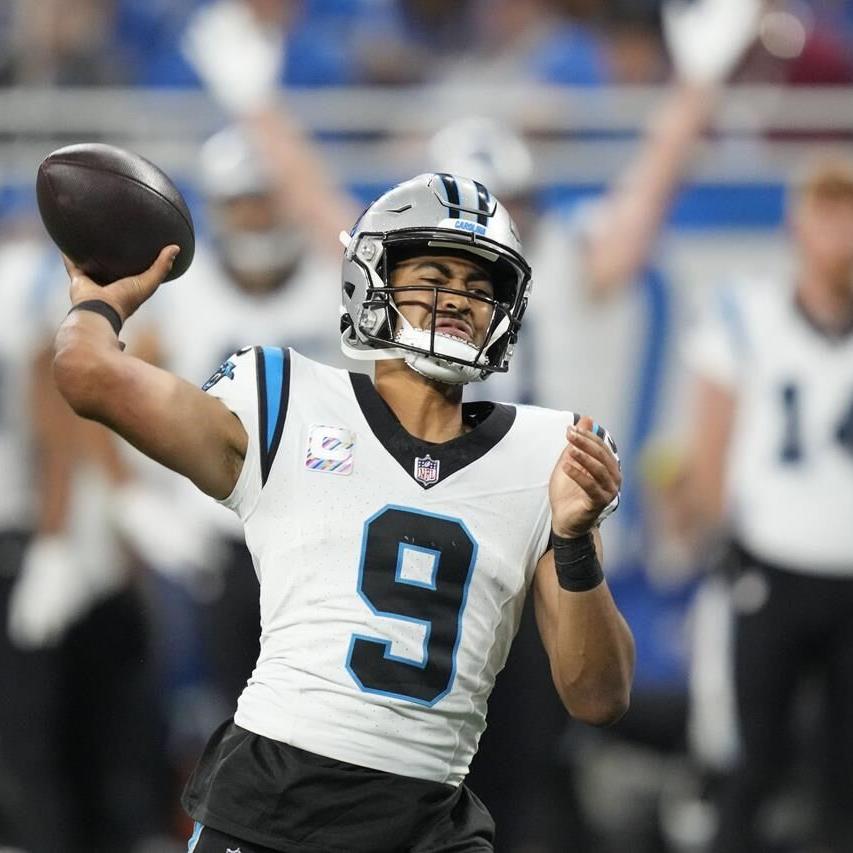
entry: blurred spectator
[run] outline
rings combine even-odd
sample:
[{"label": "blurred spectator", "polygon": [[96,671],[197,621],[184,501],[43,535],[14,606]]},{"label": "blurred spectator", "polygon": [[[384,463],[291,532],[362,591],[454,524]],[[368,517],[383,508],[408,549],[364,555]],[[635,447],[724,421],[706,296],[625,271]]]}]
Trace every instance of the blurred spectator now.
[{"label": "blurred spectator", "polygon": [[[230,26],[241,26],[244,19],[249,16],[262,28],[270,45],[275,48],[276,76],[279,83],[299,87],[347,84],[355,80],[353,59],[346,34],[346,18],[333,16],[310,16],[306,0],[216,0],[198,8],[187,20],[186,27],[170,31],[152,54],[144,42],[138,45],[140,64],[137,80],[142,85],[169,86],[199,86],[199,78],[181,50],[181,42],[199,28],[221,26],[226,32]],[[252,60],[251,56],[240,55],[233,49],[227,49],[217,57],[218,61],[239,63]],[[138,18],[144,20],[144,9],[137,11]]]},{"label": "blurred spectator", "polygon": [[365,82],[383,85],[410,85],[429,81],[438,69],[470,46],[475,25],[472,0],[385,0],[385,2],[366,4],[362,13],[353,20],[359,79]]},{"label": "blurred spectator", "polygon": [[[304,355],[344,367],[337,328],[327,320],[340,307],[338,259],[322,241],[318,247],[301,224],[298,208],[283,204],[260,154],[243,128],[231,125],[205,142],[200,155],[200,178],[211,226],[210,240],[198,245],[192,267],[182,278],[179,287],[163,289],[147,316],[146,339],[150,359],[200,387],[216,368],[247,343],[246,334],[279,346],[292,346]],[[190,517],[198,536],[213,540],[219,558],[215,579],[201,595],[197,607],[219,722],[231,713],[257,659],[260,618],[257,581],[239,520],[184,481],[159,477],[160,499],[166,506],[178,503]],[[196,559],[202,574],[210,558],[210,548]],[[223,636],[221,624],[231,625],[233,630]],[[157,536],[156,530],[149,526],[147,536]],[[205,741],[211,731],[201,733]]]},{"label": "blurred spectator", "polygon": [[[853,383],[853,166],[849,159],[820,161],[793,192],[789,217],[799,265],[791,281],[748,281],[719,293],[688,347],[690,363],[696,373],[697,396],[691,461],[695,507],[707,525],[721,524],[732,542],[723,565],[730,579],[730,598],[733,611],[733,660],[740,753],[723,789],[715,853],[770,850],[766,822],[768,802],[787,780],[799,729],[794,719],[807,687],[817,698],[808,767],[818,775],[817,808],[803,843],[834,853],[853,850],[853,792],[849,777],[853,756],[853,547],[850,520],[853,492],[850,393]],[[704,641],[720,644],[719,635]]]},{"label": "blurred spectator", "polygon": [[[279,191],[262,154],[247,129],[234,124],[209,138],[200,152],[198,177],[205,200],[209,239],[198,243],[192,266],[175,288],[165,288],[139,317],[132,352],[199,386],[247,342],[246,332],[271,343],[295,347],[299,352],[343,367],[337,327],[329,321],[340,305],[337,238],[313,233],[294,198]],[[260,617],[257,580],[240,523],[230,512],[133,451],[120,448],[110,435],[102,430],[101,460],[120,454],[119,472],[113,471],[112,517],[142,562],[154,572],[159,629],[168,635],[161,641],[169,670],[170,754],[184,779],[213,729],[233,713],[259,654]],[[273,159],[280,147],[288,157],[289,130],[282,137],[267,136]],[[168,640],[179,631],[190,632],[183,649]]]},{"label": "blurred spectator", "polygon": [[659,0],[616,0],[605,4],[600,17],[607,54],[608,82],[617,85],[649,85],[664,82],[668,73],[666,52],[661,38]]},{"label": "blurred spectator", "polygon": [[826,20],[817,16],[814,5],[798,0],[781,0],[768,6],[762,20],[758,42],[738,76],[738,81],[757,83],[777,83],[791,85],[841,85],[853,82],[853,58],[849,38],[845,40],[844,33]]},{"label": "blurred spectator", "polygon": [[438,81],[493,86],[513,82],[536,82],[583,86],[601,84],[607,78],[606,59],[601,40],[593,30],[582,23],[560,18],[547,0],[474,0],[472,26],[473,40],[455,61],[435,67],[433,77]]},{"label": "blurred spectator", "polygon": [[130,82],[130,68],[115,35],[116,0],[42,0],[37,3],[14,0],[11,8],[7,47],[11,50],[2,68],[3,77],[1,82],[7,85],[70,86],[115,85]]}]

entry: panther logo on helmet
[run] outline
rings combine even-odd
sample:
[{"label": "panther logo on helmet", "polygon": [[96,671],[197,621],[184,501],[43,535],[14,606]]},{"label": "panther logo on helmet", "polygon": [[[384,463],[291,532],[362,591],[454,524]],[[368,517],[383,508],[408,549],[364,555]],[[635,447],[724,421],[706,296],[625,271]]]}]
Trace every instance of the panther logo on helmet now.
[{"label": "panther logo on helmet", "polygon": [[[350,234],[340,234],[346,248],[342,268],[342,350],[346,356],[363,360],[403,358],[410,367],[429,378],[452,384],[483,380],[492,373],[507,371],[531,287],[531,270],[523,256],[517,232],[509,214],[484,185],[469,178],[443,173],[426,173],[398,185],[373,202],[362,215]],[[411,326],[396,306],[389,275],[398,259],[438,250],[468,254],[488,270],[494,289],[494,298],[476,294],[468,297],[490,303],[492,314],[485,340],[479,345]],[[442,286],[433,286],[433,311]],[[419,284],[418,291],[430,289]]]}]

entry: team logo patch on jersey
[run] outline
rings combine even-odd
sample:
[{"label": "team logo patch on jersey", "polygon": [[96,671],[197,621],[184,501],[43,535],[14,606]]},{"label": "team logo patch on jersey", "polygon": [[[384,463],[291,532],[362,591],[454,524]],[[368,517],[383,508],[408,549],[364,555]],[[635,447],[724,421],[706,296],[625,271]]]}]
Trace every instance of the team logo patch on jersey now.
[{"label": "team logo patch on jersey", "polygon": [[414,464],[414,478],[425,485],[429,485],[437,482],[439,478],[440,464],[440,460],[433,460],[429,454],[424,457],[416,457]]},{"label": "team logo patch on jersey", "polygon": [[227,359],[207,381],[202,386],[202,391],[207,391],[219,382],[222,378],[234,379],[234,370],[237,368],[233,361]]},{"label": "team logo patch on jersey", "polygon": [[321,425],[313,425],[310,430],[305,467],[313,471],[343,475],[350,475],[353,469],[353,460],[355,440],[355,433],[343,428]]}]

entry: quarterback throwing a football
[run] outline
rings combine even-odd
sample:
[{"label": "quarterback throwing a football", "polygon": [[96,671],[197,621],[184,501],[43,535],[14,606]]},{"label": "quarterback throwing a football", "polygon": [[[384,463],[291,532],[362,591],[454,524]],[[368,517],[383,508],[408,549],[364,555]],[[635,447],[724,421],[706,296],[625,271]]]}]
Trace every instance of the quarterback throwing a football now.
[{"label": "quarterback throwing a football", "polygon": [[261,586],[261,653],[233,717],[214,734],[185,792],[184,805],[198,824],[189,848],[199,852],[241,846],[242,851],[492,851],[493,822],[463,781],[485,724],[486,702],[516,630],[525,594],[532,586],[540,631],[559,694],[571,715],[598,726],[612,723],[627,709],[633,666],[633,640],[603,580],[597,524],[617,506],[621,478],[615,446],[606,431],[587,417],[532,407],[462,402],[462,385],[507,370],[530,290],[530,273],[510,217],[482,184],[450,174],[425,174],[396,186],[372,204],[345,238],[342,284],[342,347],[349,357],[376,360],[375,380],[314,362],[290,350],[259,346],[237,351],[200,389],[124,353],[117,338],[122,322],[156,291],[175,257],[176,247],[166,247],[147,272],[100,288],[70,264],[72,310],[57,334],[55,372],[60,390],[78,414],[103,422],[149,456],[189,479],[240,516]]}]

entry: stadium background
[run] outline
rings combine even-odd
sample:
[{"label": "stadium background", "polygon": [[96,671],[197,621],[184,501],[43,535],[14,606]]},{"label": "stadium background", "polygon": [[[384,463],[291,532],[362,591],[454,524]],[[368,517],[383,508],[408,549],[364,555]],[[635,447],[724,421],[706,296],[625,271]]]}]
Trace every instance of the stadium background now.
[{"label": "stadium background", "polygon": [[[498,117],[525,133],[533,151],[534,181],[540,205],[557,209],[599,192],[620,175],[670,74],[658,31],[656,0],[431,0],[307,0],[292,3],[282,83],[282,102],[313,138],[333,177],[366,203],[396,180],[426,169],[425,144],[434,132],[457,117],[472,113]],[[661,402],[667,371],[678,371],[677,341],[692,304],[709,288],[744,270],[783,275],[791,263],[784,228],[786,187],[809,154],[826,144],[853,150],[853,4],[850,0],[794,0],[772,4],[757,45],[740,69],[670,214],[645,284],[649,343],[633,377],[626,377],[626,394],[640,394],[629,443],[626,511],[643,514],[644,493],[636,483],[654,479],[678,451],[682,398]],[[57,146],[83,140],[100,140],[132,148],[160,165],[186,193],[202,236],[207,228],[197,181],[198,147],[229,118],[201,86],[180,51],[182,33],[201,2],[169,0],[6,0],[0,4],[0,223],[6,243],[36,232],[33,183],[38,161]],[[701,776],[679,736],[660,744],[638,724],[602,734],[569,730],[554,750],[558,765],[572,769],[577,805],[555,804],[556,811],[577,809],[598,840],[591,849],[701,851],[708,831]],[[613,577],[614,590],[638,638],[638,686],[680,707],[684,703],[688,661],[685,626],[696,577],[637,568]],[[491,804],[499,825],[521,820],[496,783]],[[570,850],[577,844],[520,839],[503,850]],[[171,831],[176,840],[185,829],[175,808]],[[14,701],[14,686],[5,684],[2,701]],[[514,774],[518,770],[496,761],[497,773]],[[511,750],[488,742],[495,754]],[[164,680],[167,695],[175,682]]]}]

